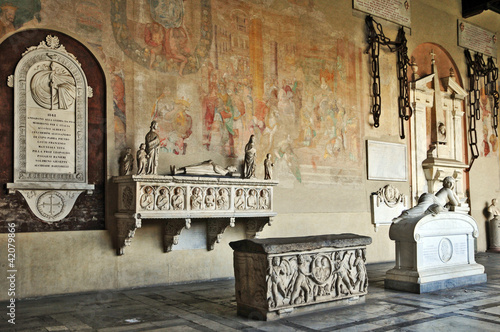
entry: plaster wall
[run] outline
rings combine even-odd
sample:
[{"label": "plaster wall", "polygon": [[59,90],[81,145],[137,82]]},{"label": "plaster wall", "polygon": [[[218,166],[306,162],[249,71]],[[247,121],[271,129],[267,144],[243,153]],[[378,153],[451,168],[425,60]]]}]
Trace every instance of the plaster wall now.
[{"label": "plaster wall", "polygon": [[[369,195],[390,182],[366,180],[366,162],[365,139],[399,143],[408,141],[399,139],[397,108],[396,55],[381,50],[382,115],[380,128],[374,128],[369,114],[371,85],[367,55],[361,52],[366,48],[364,14],[353,13],[351,1],[275,1],[269,8],[260,1],[215,1],[211,4],[219,9],[250,10],[254,16],[264,18],[264,27],[273,31],[274,36],[310,44],[302,47],[313,57],[327,53],[324,70],[331,68],[337,80],[332,100],[345,109],[353,126],[346,126],[350,139],[348,147],[337,155],[327,155],[326,145],[313,151],[322,158],[312,159],[302,169],[300,180],[290,166],[298,155],[303,161],[312,148],[302,150],[297,143],[291,144],[292,155],[284,144],[268,145],[269,137],[262,136],[258,166],[267,151],[275,153],[275,177],[281,182],[275,191],[275,209],[278,214],[272,225],[264,228],[261,237],[299,236],[349,232],[373,237],[373,243],[367,248],[367,263],[394,261],[394,243],[388,238],[388,227],[381,226],[376,233],[371,222]],[[106,210],[106,230],[16,233],[16,296],[21,298],[98,290],[113,289],[233,277],[232,252],[227,242],[244,238],[245,234],[242,224],[227,230],[213,252],[202,249],[167,252],[162,251],[162,225],[158,222],[143,222],[123,256],[116,256],[112,241],[114,197],[109,184]],[[110,8],[119,1],[102,2],[88,1],[101,11],[94,16],[100,23],[95,32],[83,24],[72,1],[47,1],[42,1],[41,22],[32,22],[29,27],[55,29],[79,37],[96,55],[106,74],[108,105],[107,161],[106,172],[108,179],[118,174],[118,159],[124,146],[138,147],[148,130],[155,102],[159,102],[166,87],[171,94],[170,99],[186,99],[189,104],[188,115],[192,118],[191,133],[184,141],[187,145],[186,154],[167,145],[160,155],[159,173],[167,173],[171,164],[182,166],[210,158],[221,164],[241,162],[246,136],[237,138],[235,145],[236,158],[229,157],[227,151],[204,150],[203,95],[207,94],[206,79],[208,69],[202,65],[197,71],[187,68],[182,78],[177,73],[178,63],[169,63],[166,71],[150,69],[140,63],[117,43],[111,23]],[[438,44],[447,50],[456,63],[462,79],[466,81],[466,67],[462,48],[457,46],[457,19],[461,18],[461,0],[432,1],[428,0],[412,0],[412,30],[407,34],[409,54],[421,43],[430,42]],[[482,212],[487,201],[499,196],[500,188],[498,150],[476,161],[469,177],[471,213],[478,223],[480,233],[476,250],[487,250],[485,218]],[[467,20],[492,31],[500,32],[500,19],[486,13]],[[0,234],[0,277],[7,269],[7,234]],[[276,135],[284,142],[287,133],[298,136],[302,123],[297,126],[281,127]],[[318,97],[321,91],[316,77],[309,80],[309,97]],[[398,27],[380,19],[388,38],[395,39]],[[197,23],[201,16],[200,10],[189,6],[185,8],[189,19]],[[128,8],[129,19],[142,23],[140,8]],[[410,191],[410,182],[392,182],[394,186],[407,195]],[[213,20],[224,23],[223,11],[212,11]],[[7,278],[0,278],[0,290],[8,289]],[[117,111],[123,112],[127,122],[117,121]],[[292,80],[298,72],[289,71],[282,75]],[[121,78],[124,88],[117,94],[117,78]],[[300,67],[290,58],[285,58],[290,68]],[[234,54],[220,55],[226,65]],[[208,48],[208,58],[213,61],[216,50]],[[199,38],[200,31],[190,30],[194,39]],[[0,300],[8,299],[7,292],[1,291]],[[263,177],[263,169],[259,166],[256,176]],[[265,63],[265,71],[271,70],[272,64]],[[116,108],[117,98],[125,101]],[[184,230],[180,237],[189,235],[189,230]],[[280,118],[278,122],[285,123],[288,119]],[[225,30],[218,30],[220,39]]]}]

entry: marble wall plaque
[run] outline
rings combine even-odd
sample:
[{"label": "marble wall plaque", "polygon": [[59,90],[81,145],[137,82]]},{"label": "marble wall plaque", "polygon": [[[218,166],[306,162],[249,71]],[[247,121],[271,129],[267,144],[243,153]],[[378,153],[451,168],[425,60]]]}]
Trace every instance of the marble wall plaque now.
[{"label": "marble wall plaque", "polygon": [[401,182],[407,181],[408,177],[407,149],[405,144],[393,143],[367,140],[368,180],[402,181]]},{"label": "marble wall plaque", "polygon": [[411,11],[410,0],[353,0],[353,8],[374,16],[380,17],[388,21],[402,25],[406,27],[411,27]]},{"label": "marble wall plaque", "polygon": [[91,193],[95,186],[88,184],[87,165],[88,146],[87,135],[87,124],[88,98],[92,97],[92,90],[87,84],[86,76],[80,64],[74,55],[67,52],[64,46],[59,43],[58,37],[49,35],[37,46],[29,47],[23,54],[16,67],[14,74],[7,79],[8,85],[14,89],[14,183],[7,184],[10,193],[19,192],[24,197],[33,213],[42,220],[50,223],[61,220],[69,214],[78,196],[83,192]]},{"label": "marble wall plaque", "polygon": [[462,20],[457,20],[458,45],[460,46],[485,55],[497,58],[497,34]]}]

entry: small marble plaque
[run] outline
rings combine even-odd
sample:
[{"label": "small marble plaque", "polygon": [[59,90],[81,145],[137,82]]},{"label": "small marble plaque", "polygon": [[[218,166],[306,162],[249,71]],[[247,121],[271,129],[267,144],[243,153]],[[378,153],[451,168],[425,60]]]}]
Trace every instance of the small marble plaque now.
[{"label": "small marble plaque", "polygon": [[383,142],[377,141],[367,140],[368,177],[368,180],[402,181],[401,182],[407,181],[408,177],[407,149],[405,144]]},{"label": "small marble plaque", "polygon": [[458,20],[457,26],[458,34],[458,45],[460,46],[485,55],[497,58],[497,34],[462,20]]},{"label": "small marble plaque", "polygon": [[374,16],[380,17],[388,21],[407,27],[411,27],[411,11],[410,0],[353,0],[353,8]]}]

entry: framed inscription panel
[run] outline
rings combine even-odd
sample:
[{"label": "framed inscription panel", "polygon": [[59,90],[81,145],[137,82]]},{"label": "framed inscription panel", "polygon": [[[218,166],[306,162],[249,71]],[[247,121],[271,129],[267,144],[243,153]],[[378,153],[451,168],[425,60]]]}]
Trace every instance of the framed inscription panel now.
[{"label": "framed inscription panel", "polygon": [[368,175],[368,180],[400,181],[403,182],[408,180],[408,176],[407,149],[405,144],[383,142],[367,140],[367,153]]},{"label": "framed inscription panel", "polygon": [[87,99],[92,96],[92,90],[87,84],[87,80],[79,62],[73,54],[68,53],[57,37],[49,35],[39,45],[28,48],[17,65],[13,76],[8,77],[8,85],[14,88],[14,183],[6,184],[11,192],[21,192],[33,213],[39,218],[47,222],[54,222],[62,219],[70,212],[78,196],[86,190],[90,194],[94,187],[88,184],[87,167]]}]

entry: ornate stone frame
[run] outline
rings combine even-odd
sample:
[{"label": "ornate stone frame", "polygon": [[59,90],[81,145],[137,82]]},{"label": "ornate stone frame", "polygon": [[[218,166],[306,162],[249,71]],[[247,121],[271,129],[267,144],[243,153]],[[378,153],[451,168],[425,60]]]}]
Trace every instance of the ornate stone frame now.
[{"label": "ornate stone frame", "polygon": [[[55,36],[48,35],[45,41],[41,41],[39,45],[30,47],[23,53],[22,57],[16,67],[14,75],[8,77],[7,84],[14,89],[14,183],[7,184],[10,193],[20,192],[24,197],[33,213],[42,220],[50,223],[61,220],[68,215],[79,195],[84,191],[91,193],[95,186],[88,184],[87,163],[88,146],[87,137],[88,122],[87,118],[88,106],[87,99],[92,97],[92,89],[88,86],[86,77],[80,64],[74,55],[66,51],[65,47],[59,43],[59,39]],[[54,63],[62,67],[71,74],[75,82],[75,94],[74,98],[75,112],[75,123],[74,132],[75,148],[74,157],[75,167],[74,172],[70,173],[57,172],[51,173],[27,171],[27,108],[28,102],[27,93],[30,88],[30,84],[27,80],[30,69],[45,62]],[[40,207],[41,201],[50,198],[49,203],[54,205],[54,212],[51,207],[50,213],[44,212]]]}]

